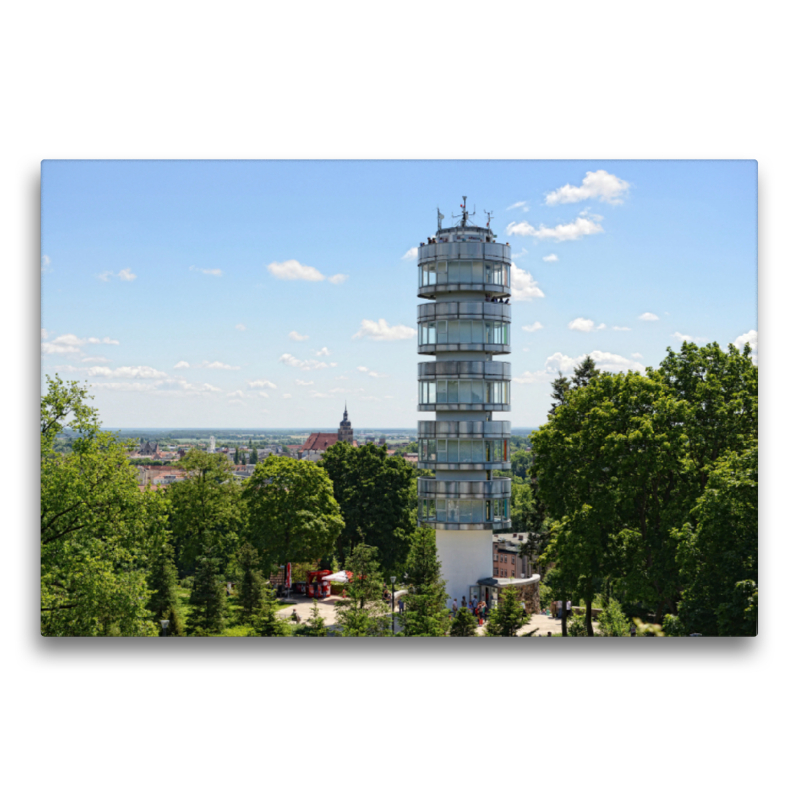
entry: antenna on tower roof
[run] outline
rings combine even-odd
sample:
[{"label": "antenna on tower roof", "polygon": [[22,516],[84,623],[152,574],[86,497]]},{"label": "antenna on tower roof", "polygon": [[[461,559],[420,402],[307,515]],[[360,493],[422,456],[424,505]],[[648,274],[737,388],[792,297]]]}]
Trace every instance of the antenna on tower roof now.
[{"label": "antenna on tower roof", "polygon": [[[461,227],[466,227],[469,221],[470,214],[467,210],[466,204],[467,196],[462,196],[464,203],[459,205],[462,210],[460,215],[461,217]],[[452,214],[453,218],[458,218],[459,215],[453,215]],[[476,212],[473,210],[473,214]]]},{"label": "antenna on tower roof", "polygon": [[488,214],[487,215],[487,228],[490,229],[491,223],[492,212],[488,212],[484,210],[484,213]]}]

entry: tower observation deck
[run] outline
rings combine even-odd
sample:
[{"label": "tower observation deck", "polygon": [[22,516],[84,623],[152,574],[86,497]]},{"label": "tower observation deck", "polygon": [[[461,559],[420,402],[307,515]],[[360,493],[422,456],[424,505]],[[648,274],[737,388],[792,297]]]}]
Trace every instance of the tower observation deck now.
[{"label": "tower observation deck", "polygon": [[434,478],[418,478],[418,524],[434,528],[448,594],[460,603],[462,597],[491,600],[493,558],[492,531],[510,528],[511,479],[493,477],[493,470],[510,470],[509,444],[511,421],[493,419],[494,413],[510,411],[511,363],[493,358],[510,353],[510,246],[497,242],[491,228],[471,225],[465,199],[459,225],[442,229],[440,213],[437,234],[418,247],[418,298],[429,301],[418,305],[418,354],[435,357],[418,364],[418,412],[435,412],[435,420],[418,420],[418,467],[435,471]]}]

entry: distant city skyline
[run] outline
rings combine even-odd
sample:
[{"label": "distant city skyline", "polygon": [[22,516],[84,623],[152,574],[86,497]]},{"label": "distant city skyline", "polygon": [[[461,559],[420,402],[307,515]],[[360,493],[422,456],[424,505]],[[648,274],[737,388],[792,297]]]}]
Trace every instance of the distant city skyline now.
[{"label": "distant city skyline", "polygon": [[683,340],[757,345],[757,164],[746,161],[44,161],[42,171],[42,373],[89,382],[104,428],[274,428],[335,429],[346,400],[354,428],[416,428],[417,410],[416,283],[416,246],[436,232],[437,206],[450,224],[464,194],[477,222],[485,225],[488,210],[496,236],[513,247],[511,356],[513,428],[541,426],[546,420],[552,380],[589,353],[603,370],[653,368]]}]

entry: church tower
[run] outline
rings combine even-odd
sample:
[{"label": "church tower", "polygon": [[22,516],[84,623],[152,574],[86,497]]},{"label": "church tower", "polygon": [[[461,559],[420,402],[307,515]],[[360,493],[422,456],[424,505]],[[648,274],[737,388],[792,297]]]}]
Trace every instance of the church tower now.
[{"label": "church tower", "polygon": [[337,435],[337,441],[343,441],[353,445],[353,432],[351,424],[348,418],[348,413],[345,405],[344,415],[339,427]]}]

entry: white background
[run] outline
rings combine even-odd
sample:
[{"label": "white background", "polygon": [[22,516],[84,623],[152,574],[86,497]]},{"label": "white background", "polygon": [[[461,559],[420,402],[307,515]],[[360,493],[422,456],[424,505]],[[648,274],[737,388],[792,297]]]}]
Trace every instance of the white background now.
[{"label": "white background", "polygon": [[[3,397],[3,730],[1,785],[8,797],[106,798],[332,794],[362,797],[513,795],[563,797],[773,797],[790,795],[796,756],[797,672],[796,358],[798,188],[796,11],[787,3],[688,2],[452,3],[162,3],[30,2],[7,7],[2,24],[2,224],[4,246],[3,338],[10,367]],[[39,289],[39,161],[44,158],[117,158],[139,158],[477,158],[755,158],[759,160],[762,411],[761,622],[758,639],[742,641],[327,641],[43,641],[37,635],[37,432]]]}]

